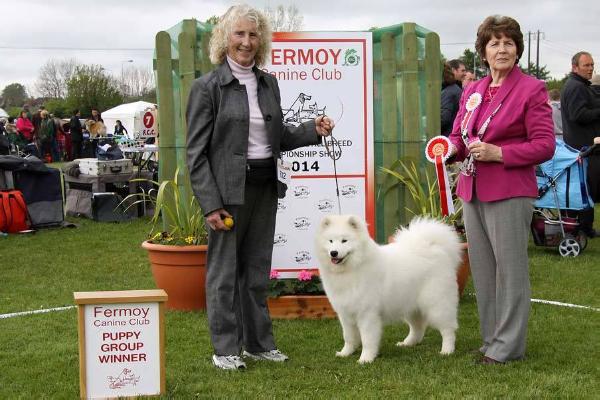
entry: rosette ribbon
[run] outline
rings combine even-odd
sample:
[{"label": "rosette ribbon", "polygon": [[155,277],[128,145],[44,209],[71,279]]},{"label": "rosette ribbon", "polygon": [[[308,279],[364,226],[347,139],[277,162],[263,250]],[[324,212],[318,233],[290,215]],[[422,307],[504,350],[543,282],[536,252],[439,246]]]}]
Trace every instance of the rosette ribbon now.
[{"label": "rosette ribbon", "polygon": [[450,150],[450,142],[445,136],[435,136],[427,143],[425,152],[427,160],[435,164],[436,175],[437,179],[441,206],[443,216],[451,215],[455,213],[454,205],[452,199],[452,194],[450,189],[449,180],[445,163],[449,156]]}]

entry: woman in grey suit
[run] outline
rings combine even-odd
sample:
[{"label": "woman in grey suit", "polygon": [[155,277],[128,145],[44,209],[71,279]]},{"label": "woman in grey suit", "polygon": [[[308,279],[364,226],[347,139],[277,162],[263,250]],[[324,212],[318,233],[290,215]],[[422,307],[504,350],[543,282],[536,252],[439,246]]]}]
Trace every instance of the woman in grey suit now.
[{"label": "woman in grey suit", "polygon": [[[247,367],[240,355],[253,359],[283,361],[288,359],[275,345],[270,317],[266,303],[274,235],[277,198],[285,195],[286,184],[278,181],[277,168],[280,152],[318,143],[333,130],[334,123],[327,117],[322,116],[296,127],[284,124],[280,103],[280,93],[276,79],[258,68],[263,65],[270,52],[271,32],[268,21],[262,13],[246,5],[230,7],[214,28],[210,43],[210,58],[216,69],[196,80],[192,85],[187,110],[188,137],[187,142],[187,162],[194,192],[204,212],[209,230],[209,245],[207,267],[207,309],[211,339],[214,349],[213,364],[220,369],[239,369]],[[232,218],[235,222],[232,228],[225,224],[225,218]]]}]

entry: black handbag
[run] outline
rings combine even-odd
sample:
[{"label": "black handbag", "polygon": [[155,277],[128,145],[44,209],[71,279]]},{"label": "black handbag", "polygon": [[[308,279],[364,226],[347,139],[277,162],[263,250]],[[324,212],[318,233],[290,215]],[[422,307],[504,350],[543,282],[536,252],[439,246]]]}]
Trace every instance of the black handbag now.
[{"label": "black handbag", "polygon": [[111,160],[117,160],[125,158],[124,157],[123,153],[117,144],[113,144],[105,150],[102,147],[98,146],[97,155],[98,160],[104,160],[102,161]]}]

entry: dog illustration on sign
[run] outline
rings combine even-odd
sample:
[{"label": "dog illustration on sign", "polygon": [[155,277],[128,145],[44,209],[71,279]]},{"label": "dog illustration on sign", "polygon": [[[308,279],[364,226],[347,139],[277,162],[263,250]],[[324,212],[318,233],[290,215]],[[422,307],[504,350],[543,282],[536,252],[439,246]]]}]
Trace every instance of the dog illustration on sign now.
[{"label": "dog illustration on sign", "polygon": [[110,389],[120,389],[126,386],[136,386],[140,379],[140,377],[133,374],[132,370],[128,369],[129,368],[124,368],[123,370],[116,378],[112,376],[108,376],[109,386]]},{"label": "dog illustration on sign", "polygon": [[314,119],[317,117],[325,114],[326,107],[319,108],[316,101],[310,105],[305,103],[313,98],[311,97],[313,96],[300,93],[289,108],[282,108],[283,114],[284,122],[298,125],[306,121]]}]

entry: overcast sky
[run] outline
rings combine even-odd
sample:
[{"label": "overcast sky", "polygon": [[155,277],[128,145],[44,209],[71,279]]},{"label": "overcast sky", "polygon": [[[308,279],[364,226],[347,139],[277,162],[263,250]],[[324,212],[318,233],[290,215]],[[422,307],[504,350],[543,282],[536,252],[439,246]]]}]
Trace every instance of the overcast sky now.
[{"label": "overcast sky", "polygon": [[[229,6],[236,3],[231,1],[157,0],[0,0],[2,19],[0,26],[0,91],[8,84],[16,82],[24,84],[32,92],[40,67],[50,59],[76,58],[79,62],[100,64],[114,75],[119,75],[123,67],[132,66],[151,68],[155,33],[172,27],[187,17],[205,21],[210,16],[223,14]],[[368,0],[334,1],[312,0],[258,0],[248,3],[260,9],[269,6],[296,4],[304,18],[303,31],[354,31],[367,30],[372,26],[382,27],[405,22],[413,22],[439,34],[442,52],[447,59],[458,57],[467,46],[472,48],[478,26],[486,16],[493,14],[509,15],[519,21],[523,32],[541,30],[544,38],[540,41],[540,64],[547,66],[553,76],[559,78],[570,70],[570,58],[578,50],[587,50],[600,61],[600,0],[553,1],[547,0],[529,1],[519,0],[475,1],[454,0],[414,1]],[[531,57],[535,61],[535,46]]]}]

